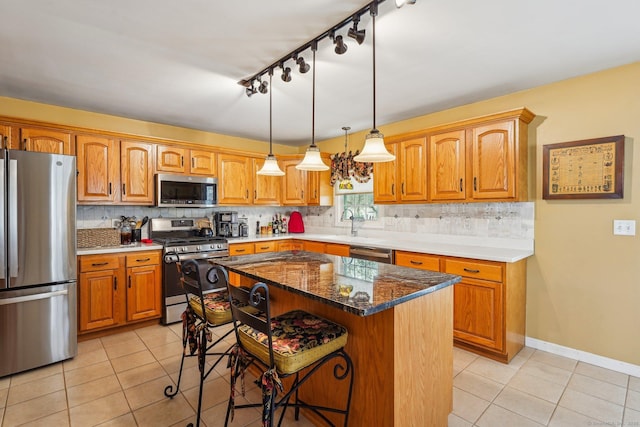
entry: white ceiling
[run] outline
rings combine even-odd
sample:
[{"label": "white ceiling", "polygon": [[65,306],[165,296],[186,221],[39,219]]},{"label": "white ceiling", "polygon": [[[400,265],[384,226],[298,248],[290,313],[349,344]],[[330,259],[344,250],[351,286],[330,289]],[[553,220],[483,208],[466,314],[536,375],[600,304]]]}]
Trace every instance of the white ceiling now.
[{"label": "white ceiling", "polygon": [[[267,141],[269,137],[268,95],[246,96],[238,81],[254,74],[346,18],[369,2],[365,0],[239,0],[231,1],[209,0],[3,0],[0,4],[0,95],[51,104]],[[377,126],[632,62],[640,59],[640,1],[636,0],[417,0],[416,4],[397,9],[393,0],[382,2],[376,24],[377,84]],[[371,18],[366,14],[359,27],[367,30],[366,42],[360,46],[345,36],[349,48],[345,55],[336,55],[328,38],[322,41],[317,52],[315,137],[317,141],[343,135],[342,126],[351,126],[354,132],[372,127],[372,71]],[[287,65],[294,69],[292,82],[281,81],[277,70],[273,80],[273,143],[307,145],[311,138],[311,72],[300,75],[292,62]],[[303,55],[310,63],[310,51]]]}]

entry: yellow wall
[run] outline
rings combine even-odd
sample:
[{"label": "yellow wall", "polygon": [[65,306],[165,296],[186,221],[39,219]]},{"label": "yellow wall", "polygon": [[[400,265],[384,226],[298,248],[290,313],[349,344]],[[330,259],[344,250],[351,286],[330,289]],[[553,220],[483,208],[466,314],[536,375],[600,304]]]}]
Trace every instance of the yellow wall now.
[{"label": "yellow wall", "polygon": [[[629,65],[544,86],[380,127],[384,135],[392,135],[464,119],[513,109],[525,106],[537,115],[529,128],[529,152],[530,198],[535,201],[535,256],[528,259],[527,322],[527,336],[634,364],[640,365],[640,340],[637,326],[640,322],[640,222],[637,237],[613,236],[613,219],[640,219],[640,181],[633,171],[640,168],[640,149],[634,148],[634,141],[640,134],[640,62]],[[547,144],[625,134],[625,173],[624,200],[596,200],[547,201],[542,199],[542,147]],[[344,139],[337,138],[319,144],[322,151],[334,152],[343,151]],[[350,148],[355,149],[362,146],[365,132],[350,136]]]},{"label": "yellow wall", "polygon": [[[0,97],[0,115],[79,127],[125,133],[135,135],[154,137],[171,140],[175,140],[262,153],[268,153],[268,147],[265,142],[168,125],[125,118],[32,102],[10,98]],[[273,153],[286,154],[297,154],[300,150],[296,147],[273,144]]]}]

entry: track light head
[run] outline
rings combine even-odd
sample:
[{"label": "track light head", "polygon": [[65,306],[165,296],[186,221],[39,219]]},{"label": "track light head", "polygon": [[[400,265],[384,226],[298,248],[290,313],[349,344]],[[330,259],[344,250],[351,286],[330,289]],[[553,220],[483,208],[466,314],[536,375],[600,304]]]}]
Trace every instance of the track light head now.
[{"label": "track light head", "polygon": [[291,68],[289,67],[284,68],[283,66],[283,72],[281,76],[282,80],[286,82],[290,82],[292,78],[291,75]]},{"label": "track light head", "polygon": [[365,30],[358,30],[358,25],[360,20],[360,16],[356,14],[353,18],[353,27],[349,29],[347,33],[348,37],[355,39],[358,44],[360,45],[364,42],[365,36]]},{"label": "track light head", "polygon": [[263,81],[259,84],[258,89],[258,90],[261,94],[265,94],[268,93],[268,83],[267,81]]},{"label": "track light head", "polygon": [[246,93],[247,97],[251,97],[253,94],[257,93],[257,91],[253,85],[253,81],[250,86],[246,88]]},{"label": "track light head", "polygon": [[345,53],[347,50],[347,46],[344,42],[343,37],[340,35],[336,36],[334,36],[334,44],[336,45],[335,50],[334,48],[335,53],[340,55]]},{"label": "track light head", "polygon": [[401,8],[404,4],[415,4],[416,2],[416,0],[395,0],[395,3],[397,8]]},{"label": "track light head", "polygon": [[299,72],[303,74],[308,72],[310,69],[310,65],[306,63],[303,57],[299,57],[296,59],[296,63],[299,67]]}]

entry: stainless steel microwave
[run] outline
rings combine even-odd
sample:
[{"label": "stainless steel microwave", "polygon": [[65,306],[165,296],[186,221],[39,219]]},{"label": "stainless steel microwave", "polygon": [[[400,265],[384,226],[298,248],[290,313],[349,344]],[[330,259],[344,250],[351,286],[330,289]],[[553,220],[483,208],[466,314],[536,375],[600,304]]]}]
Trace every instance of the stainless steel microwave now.
[{"label": "stainless steel microwave", "polygon": [[217,178],[212,177],[179,175],[167,174],[156,174],[156,206],[161,207],[182,207],[186,208],[199,207],[205,208],[209,207],[213,207],[217,205]]}]

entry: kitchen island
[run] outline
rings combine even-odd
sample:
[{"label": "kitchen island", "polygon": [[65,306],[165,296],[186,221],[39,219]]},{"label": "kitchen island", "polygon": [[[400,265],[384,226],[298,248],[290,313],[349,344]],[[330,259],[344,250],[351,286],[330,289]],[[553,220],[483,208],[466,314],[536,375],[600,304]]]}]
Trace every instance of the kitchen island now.
[{"label": "kitchen island", "polygon": [[[354,361],[354,386],[349,425],[410,426],[415,425],[446,426],[448,415],[452,410],[453,328],[453,285],[461,280],[459,276],[324,254],[292,251],[216,259],[216,263],[228,268],[232,284],[250,286],[259,281],[269,284],[273,315],[300,308],[344,325],[350,331],[345,349]],[[311,378],[300,391],[302,399],[334,405],[345,401],[347,393],[335,385],[329,366],[324,366],[325,371]],[[304,414],[313,421],[313,414]]]}]

